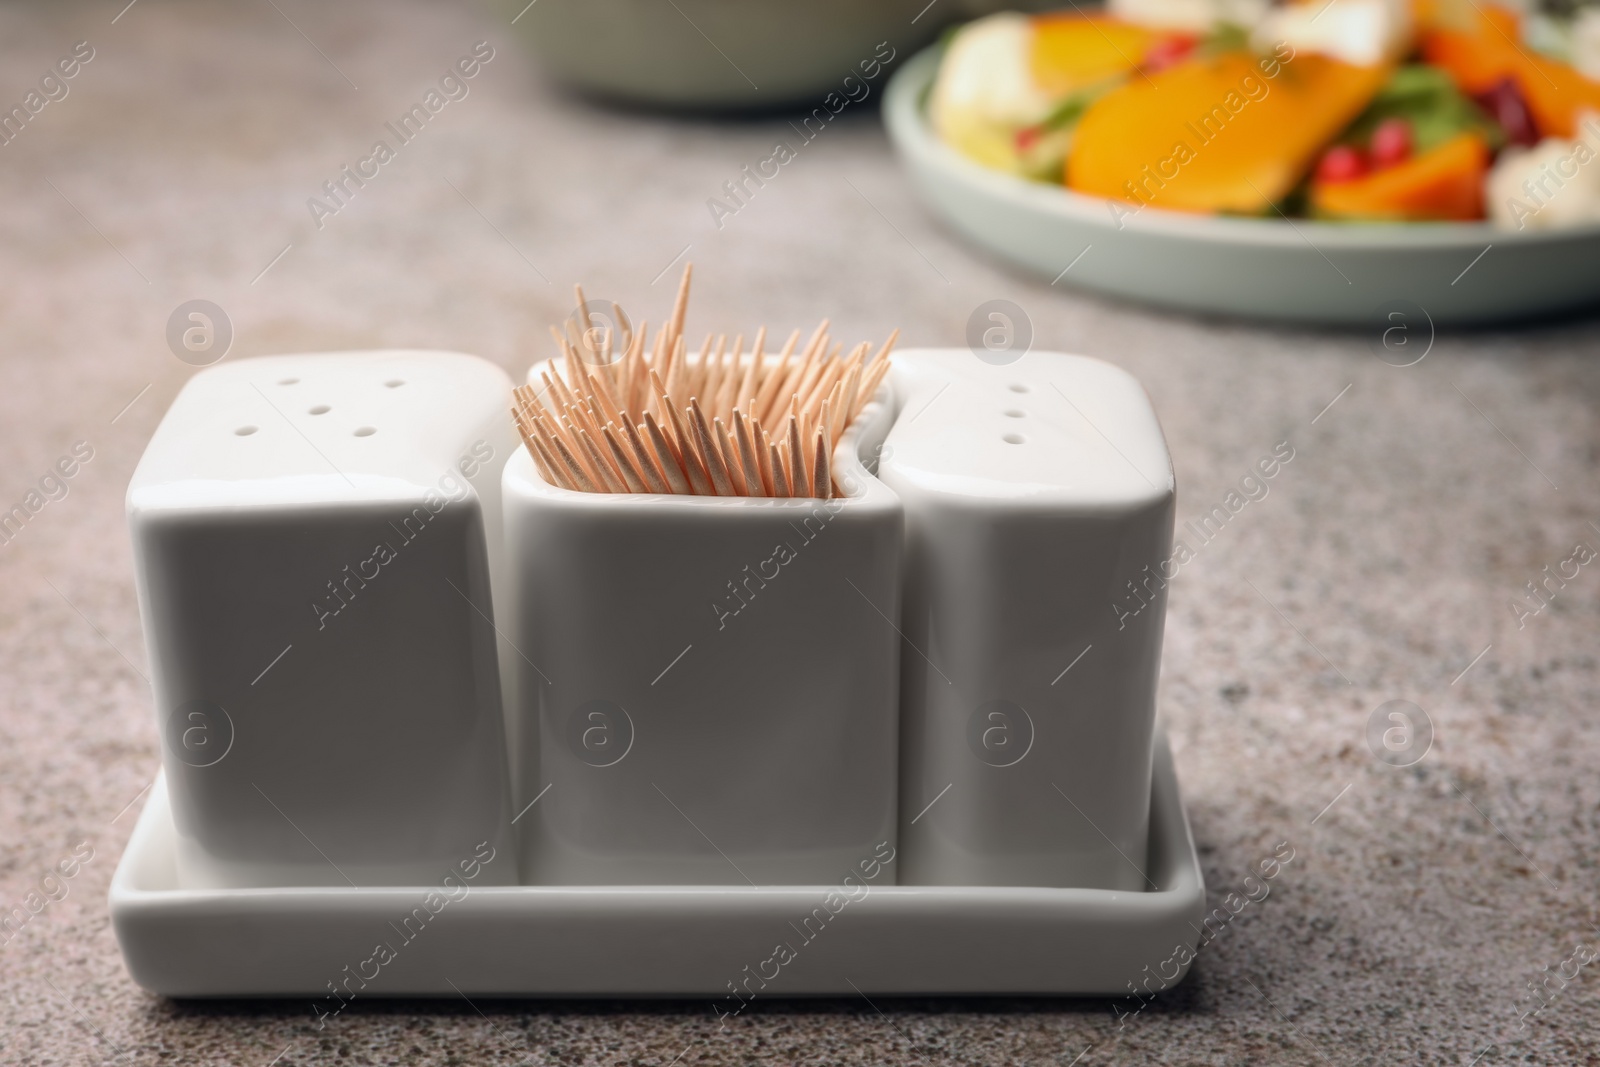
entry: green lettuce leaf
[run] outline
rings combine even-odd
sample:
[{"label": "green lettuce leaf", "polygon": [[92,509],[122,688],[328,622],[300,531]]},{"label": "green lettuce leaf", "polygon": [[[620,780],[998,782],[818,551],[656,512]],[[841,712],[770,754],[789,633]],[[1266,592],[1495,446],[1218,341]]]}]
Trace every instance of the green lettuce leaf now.
[{"label": "green lettuce leaf", "polygon": [[1483,135],[1491,147],[1497,149],[1507,141],[1501,127],[1471,100],[1460,92],[1443,69],[1417,64],[1398,67],[1391,79],[1338,141],[1366,146],[1378,124],[1389,118],[1404,118],[1411,124],[1415,152],[1424,152],[1464,132],[1475,131]]}]

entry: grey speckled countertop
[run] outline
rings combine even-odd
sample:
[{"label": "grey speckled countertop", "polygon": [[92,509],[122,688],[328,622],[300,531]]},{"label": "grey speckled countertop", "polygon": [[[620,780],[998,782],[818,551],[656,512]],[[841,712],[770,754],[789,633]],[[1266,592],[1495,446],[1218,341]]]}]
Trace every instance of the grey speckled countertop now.
[{"label": "grey speckled countertop", "polygon": [[[1586,322],[1440,338],[1422,363],[1400,370],[1373,359],[1364,336],[1197,320],[1116,304],[1012,275],[959,245],[913,201],[870,109],[845,114],[719,231],[704,202],[788,129],[782,118],[714,124],[601,110],[547,86],[492,13],[467,4],[139,3],[97,2],[0,7],[0,101],[9,106],[80,39],[96,56],[0,155],[0,505],[8,509],[80,440],[94,456],[0,553],[0,905],[12,909],[77,845],[93,857],[0,953],[0,1060],[11,1064],[218,1063],[900,1064],[1589,1063],[1600,1061],[1600,969],[1587,968],[1522,1027],[1529,981],[1600,939],[1594,925],[1600,824],[1600,567],[1586,566],[1537,615],[1517,617],[1523,585],[1600,538],[1600,330]],[[1180,480],[1179,522],[1210,508],[1277,442],[1290,441],[1296,458],[1173,582],[1163,705],[1208,882],[1218,899],[1279,841],[1297,853],[1272,890],[1203,951],[1186,983],[1121,1024],[1104,1001],[759,1001],[724,1032],[703,1003],[358,1003],[320,1034],[301,1005],[168,1002],[137,989],[123,969],[106,914],[105,891],[158,761],[122,508],[123,487],[160,414],[192,369],[168,352],[164,324],[177,303],[201,296],[224,306],[235,327],[234,356],[344,347],[421,346],[471,350],[519,371],[563,313],[572,281],[658,319],[671,282],[654,280],[686,249],[697,265],[699,320],[808,324],[826,312],[849,337],[903,327],[910,344],[959,344],[971,309],[1000,296],[1026,308],[1040,344],[1109,358],[1146,382],[1169,436]],[[341,166],[367,153],[379,127],[481,38],[498,54],[460,100],[318,231],[305,203]],[[1424,707],[1437,737],[1428,756],[1407,770],[1377,763],[1364,740],[1370,712],[1392,698]]]}]

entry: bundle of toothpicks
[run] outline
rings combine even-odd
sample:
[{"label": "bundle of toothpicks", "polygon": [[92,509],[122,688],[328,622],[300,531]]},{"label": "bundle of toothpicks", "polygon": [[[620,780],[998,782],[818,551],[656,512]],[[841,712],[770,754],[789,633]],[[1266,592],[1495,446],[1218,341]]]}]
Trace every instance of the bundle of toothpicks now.
[{"label": "bundle of toothpicks", "polygon": [[775,356],[765,353],[766,329],[761,327],[747,352],[742,334],[729,345],[726,336],[707,336],[697,355],[689,355],[683,332],[693,265],[685,268],[670,320],[648,345],[648,323],[634,331],[620,308],[611,304],[614,328],[591,328],[590,304],[577,286],[577,313],[568,320],[565,335],[552,328],[562,356],[540,372],[540,384],[517,387],[512,412],[522,437],[542,477],[553,485],[581,492],[679,494],[708,496],[829,498],[838,495],[832,472],[832,453],[847,428],[873,398],[889,368],[897,330],[875,352],[866,341],[847,351],[831,339],[824,319],[801,348],[797,329]]}]

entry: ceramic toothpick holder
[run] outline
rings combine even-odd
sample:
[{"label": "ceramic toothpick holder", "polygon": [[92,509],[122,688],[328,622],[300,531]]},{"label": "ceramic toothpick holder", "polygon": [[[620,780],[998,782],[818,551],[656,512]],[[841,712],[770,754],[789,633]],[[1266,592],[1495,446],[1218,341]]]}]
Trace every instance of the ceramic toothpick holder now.
[{"label": "ceramic toothpick holder", "polygon": [[511,450],[506,375],[485,361],[453,352],[379,351],[273,357],[224,363],[196,374],[175,400],[138,465],[126,498],[174,831],[176,878],[185,887],[433,885],[489,848],[499,856],[478,874],[479,883],[515,882],[490,562],[498,555],[500,470]]},{"label": "ceramic toothpick holder", "polygon": [[834,884],[895,838],[899,587],[903,518],[898,499],[864,470],[858,455],[874,452],[894,414],[886,386],[842,439],[833,466],[846,497],[826,501],[580,493],[555,487],[542,480],[525,449],[512,456],[503,475],[511,641],[516,647],[513,720],[519,834],[525,882],[544,884]]}]

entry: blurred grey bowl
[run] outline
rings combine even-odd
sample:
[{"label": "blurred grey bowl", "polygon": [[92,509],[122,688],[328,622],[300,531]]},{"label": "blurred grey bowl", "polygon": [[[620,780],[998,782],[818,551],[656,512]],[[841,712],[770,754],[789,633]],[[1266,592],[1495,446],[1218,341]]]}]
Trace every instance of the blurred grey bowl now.
[{"label": "blurred grey bowl", "polygon": [[495,0],[521,38],[553,76],[585,92],[623,102],[662,108],[709,111],[756,111],[817,104],[848,75],[862,76],[861,62],[884,59],[878,51],[881,42],[903,57],[935,37],[944,24],[1002,6],[995,0],[639,0]]}]

